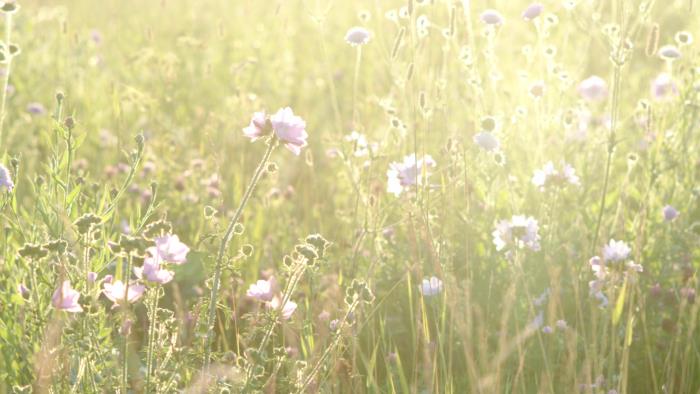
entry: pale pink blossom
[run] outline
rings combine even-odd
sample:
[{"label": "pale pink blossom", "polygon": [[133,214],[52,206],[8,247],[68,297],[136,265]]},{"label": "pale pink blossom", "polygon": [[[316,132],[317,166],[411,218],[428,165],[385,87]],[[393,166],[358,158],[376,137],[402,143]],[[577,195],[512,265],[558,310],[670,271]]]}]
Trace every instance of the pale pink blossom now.
[{"label": "pale pink blossom", "polygon": [[[162,267],[162,262],[160,256],[156,253],[146,258],[144,259],[143,267],[135,267],[134,270],[135,275],[140,279],[144,279],[150,282],[161,284],[165,284],[173,280],[174,274],[175,273]],[[149,248],[155,252],[154,248]]]},{"label": "pale pink blossom", "polygon": [[578,89],[580,95],[585,99],[589,101],[602,101],[606,99],[608,95],[608,90],[606,81],[598,76],[594,75],[580,82]]},{"label": "pale pink blossom", "polygon": [[177,235],[169,234],[155,239],[156,246],[154,251],[149,247],[149,251],[153,256],[157,253],[162,261],[172,263],[178,265],[185,263],[187,260],[186,258],[189,251],[189,247],[180,241]]},{"label": "pale pink blossom", "polygon": [[289,299],[281,308],[282,301],[279,297],[275,296],[268,304],[269,308],[280,311],[281,317],[284,320],[289,320],[297,308],[297,304]]},{"label": "pale pink blossom", "polygon": [[387,172],[388,182],[387,191],[397,196],[409,188],[422,185],[426,183],[431,173],[430,170],[437,165],[430,155],[424,155],[422,159],[416,160],[416,156],[413,154],[404,157],[403,162],[395,162],[391,163]]},{"label": "pale pink blossom", "polygon": [[259,280],[255,283],[250,285],[246,295],[251,298],[258,299],[256,300],[267,302],[273,300],[274,291],[273,287],[274,287],[273,279],[268,280]]},{"label": "pale pink blossom", "polygon": [[56,309],[74,313],[82,312],[83,310],[79,303],[80,293],[72,288],[69,281],[65,280],[59,288],[54,293],[52,297],[52,306]]},{"label": "pale pink blossom", "polygon": [[127,291],[125,284],[121,280],[117,280],[112,283],[104,283],[104,287],[103,294],[114,303],[113,308],[122,305],[126,299],[129,303],[133,303],[139,300],[142,296],[145,290],[145,286],[138,284],[130,284]]},{"label": "pale pink blossom", "polygon": [[253,142],[265,135],[265,130],[267,122],[267,117],[264,110],[259,112],[255,112],[252,117],[249,126],[243,129],[244,136],[250,138]]},{"label": "pale pink blossom", "polygon": [[305,129],[306,127],[306,122],[300,117],[295,115],[290,107],[286,107],[279,110],[270,119],[273,129],[276,135],[285,145],[290,151],[296,155],[300,154],[302,148],[308,146],[307,141],[308,135]]}]

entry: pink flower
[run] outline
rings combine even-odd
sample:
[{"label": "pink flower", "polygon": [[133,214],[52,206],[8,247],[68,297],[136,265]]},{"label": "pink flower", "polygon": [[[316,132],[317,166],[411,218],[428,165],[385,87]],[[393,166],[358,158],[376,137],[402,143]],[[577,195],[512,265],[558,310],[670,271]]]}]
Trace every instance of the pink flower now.
[{"label": "pink flower", "polygon": [[[135,275],[140,279],[145,279],[151,282],[162,284],[165,284],[173,280],[174,272],[161,267],[161,259],[157,253],[152,256],[144,259],[143,267],[135,267],[134,270]],[[156,248],[148,248],[152,250]]]},{"label": "pink flower", "polygon": [[594,75],[580,82],[578,89],[580,95],[585,99],[589,101],[602,101],[606,99],[608,95],[607,83],[603,79],[598,76]]},{"label": "pink flower", "polygon": [[481,21],[486,24],[491,25],[499,25],[503,24],[504,20],[503,16],[497,11],[493,9],[486,9],[480,16]]},{"label": "pink flower", "polygon": [[538,17],[542,12],[544,8],[543,4],[541,3],[532,3],[524,10],[522,14],[522,18],[527,21],[533,20],[534,19]]},{"label": "pink flower", "polygon": [[345,36],[345,41],[352,46],[364,45],[364,44],[368,43],[371,37],[371,33],[366,29],[362,27],[351,27],[347,32]]},{"label": "pink flower", "polygon": [[398,196],[404,191],[413,186],[419,186],[425,183],[430,175],[430,169],[435,167],[436,163],[430,155],[425,155],[422,159],[416,160],[416,156],[413,154],[404,157],[403,162],[395,162],[391,163],[387,172],[388,181],[387,190],[388,192]]},{"label": "pink flower", "polygon": [[113,309],[114,308],[123,304],[125,300],[125,295],[129,303],[133,303],[142,297],[145,290],[145,286],[137,284],[138,285],[129,285],[128,292],[125,285],[122,281],[118,280],[113,283],[104,283],[104,287],[103,294],[114,303]]},{"label": "pink flower", "polygon": [[62,284],[54,293],[52,297],[52,304],[54,308],[68,312],[76,313],[78,312],[82,312],[83,310],[78,301],[80,297],[80,293],[72,288],[70,284],[70,281],[66,280]]},{"label": "pink flower", "polygon": [[161,260],[178,265],[185,263],[187,255],[189,251],[189,247],[180,241],[177,235],[168,234],[168,235],[161,237],[155,239],[156,244],[155,248],[157,252],[155,253],[151,250],[148,251],[153,255],[158,254]]},{"label": "pink flower", "polygon": [[273,298],[273,279],[268,280],[258,280],[255,284],[251,284],[247,292],[247,296],[264,302],[271,301]]},{"label": "pink flower", "polygon": [[250,138],[252,142],[253,142],[265,135],[265,129],[267,121],[267,117],[264,110],[259,112],[255,112],[250,122],[249,126],[243,129],[244,136]]},{"label": "pink flower", "polygon": [[0,193],[4,189],[10,192],[14,189],[14,184],[10,176],[10,172],[7,168],[0,164]]},{"label": "pink flower", "polygon": [[273,129],[278,138],[285,143],[285,145],[290,151],[296,155],[300,154],[302,148],[308,145],[307,142],[308,135],[305,129],[306,127],[306,122],[300,117],[295,115],[290,107],[286,107],[277,111],[270,119]]},{"label": "pink flower", "polygon": [[279,310],[281,314],[282,320],[289,320],[295,311],[297,307],[296,303],[290,300],[287,301],[283,307],[280,307],[282,300],[276,296],[268,303],[268,307],[275,310]]}]

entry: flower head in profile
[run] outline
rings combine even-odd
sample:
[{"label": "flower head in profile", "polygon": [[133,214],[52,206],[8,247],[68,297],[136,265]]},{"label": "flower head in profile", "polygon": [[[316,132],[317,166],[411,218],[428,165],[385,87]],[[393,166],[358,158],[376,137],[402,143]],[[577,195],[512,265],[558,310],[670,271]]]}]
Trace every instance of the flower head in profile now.
[{"label": "flower head in profile", "polygon": [[264,110],[259,112],[255,112],[252,117],[249,126],[243,129],[244,136],[250,138],[252,142],[253,142],[260,138],[264,137],[267,133],[267,116]]},{"label": "flower head in profile", "polygon": [[80,297],[80,293],[72,288],[69,281],[65,280],[59,288],[55,290],[51,302],[53,307],[60,310],[73,313],[82,312],[83,310],[78,301]]},{"label": "flower head in profile", "polygon": [[663,216],[665,221],[669,222],[675,220],[680,214],[680,212],[672,206],[670,205],[665,205],[663,209]]},{"label": "flower head in profile", "polygon": [[117,280],[112,283],[104,283],[103,294],[114,303],[113,308],[115,308],[124,304],[125,298],[128,303],[133,303],[139,300],[142,296],[145,290],[145,286],[138,284],[130,284],[127,291],[126,285],[120,280]]},{"label": "flower head in profile", "polygon": [[282,319],[285,320],[289,320],[297,308],[297,304],[289,299],[283,306],[281,306],[282,300],[279,296],[275,296],[268,304],[268,308],[279,311]]},{"label": "flower head in profile", "polygon": [[603,257],[605,261],[616,262],[621,261],[627,259],[631,251],[630,247],[623,241],[618,241],[611,239],[608,244],[604,246],[603,253]]},{"label": "flower head in profile", "polygon": [[247,291],[246,295],[251,298],[255,299],[259,301],[268,302],[272,300],[274,296],[274,287],[273,278],[268,280],[259,280],[255,283],[250,285],[249,289]]},{"label": "flower head in profile", "polygon": [[150,256],[144,259],[143,267],[134,267],[134,273],[139,279],[143,279],[153,283],[164,284],[169,283],[174,278],[174,272],[163,268],[161,259],[159,255],[155,250],[155,248],[149,248],[149,253],[154,253]]},{"label": "flower head in profile", "polygon": [[578,87],[579,94],[586,100],[591,101],[602,101],[606,99],[608,95],[608,91],[607,84],[601,77],[594,75],[586,79],[581,82]]},{"label": "flower head in profile", "polygon": [[421,294],[425,297],[431,297],[437,295],[442,292],[443,288],[443,281],[434,276],[432,277],[423,279],[419,287]]},{"label": "flower head in profile", "polygon": [[501,13],[496,10],[492,9],[486,9],[480,16],[480,20],[484,23],[488,25],[493,25],[498,26],[503,24],[504,19]]},{"label": "flower head in profile", "polygon": [[577,176],[573,167],[567,163],[563,163],[561,170],[556,169],[553,163],[549,160],[542,169],[536,170],[533,176],[532,181],[533,184],[543,190],[548,187],[553,186],[557,186],[569,184],[574,185],[580,185],[579,177]]},{"label": "flower head in profile", "polygon": [[681,57],[681,52],[676,46],[672,45],[665,45],[658,49],[658,55],[663,59],[668,61],[672,61]]},{"label": "flower head in profile", "polygon": [[522,13],[522,18],[527,21],[530,21],[536,18],[542,13],[544,9],[544,5],[541,3],[533,3],[526,7],[526,8]]},{"label": "flower head in profile", "polygon": [[295,115],[290,107],[286,107],[279,110],[269,118],[273,129],[277,137],[284,143],[286,148],[296,155],[300,154],[302,148],[308,146],[307,141],[308,135],[306,131],[306,122],[300,117]]},{"label": "flower head in profile", "polygon": [[0,165],[0,191],[1,191],[5,190],[10,192],[14,189],[14,184],[11,178],[9,170],[1,164]]},{"label": "flower head in profile", "polygon": [[661,73],[652,81],[651,86],[651,96],[654,100],[659,101],[669,100],[679,95],[678,87],[676,83],[671,76],[667,73]]},{"label": "flower head in profile", "polygon": [[499,252],[509,246],[519,249],[525,247],[537,252],[540,248],[538,229],[538,222],[532,217],[527,217],[523,215],[515,215],[509,220],[502,220],[496,223],[496,228],[492,233],[494,245]]},{"label": "flower head in profile", "polygon": [[404,156],[403,162],[395,162],[391,163],[387,172],[388,182],[387,191],[397,196],[411,187],[422,185],[426,183],[430,174],[430,170],[437,165],[430,155],[426,155],[422,158],[417,160],[415,154]]},{"label": "flower head in profile", "polygon": [[180,241],[178,235],[168,234],[167,235],[155,238],[155,250],[148,248],[152,256],[159,255],[160,260],[178,265],[185,263],[187,260],[187,255],[189,252],[189,247]]},{"label": "flower head in profile", "polygon": [[356,27],[349,28],[345,36],[345,41],[352,46],[358,46],[366,44],[370,41],[371,37],[371,33],[366,29],[362,27]]}]

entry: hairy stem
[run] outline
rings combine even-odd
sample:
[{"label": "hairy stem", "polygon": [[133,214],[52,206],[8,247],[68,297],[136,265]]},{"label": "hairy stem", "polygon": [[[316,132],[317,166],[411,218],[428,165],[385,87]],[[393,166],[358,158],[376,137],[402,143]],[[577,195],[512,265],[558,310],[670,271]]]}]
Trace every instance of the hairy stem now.
[{"label": "hairy stem", "polygon": [[211,359],[211,347],[212,343],[217,300],[225,251],[232,238],[234,229],[239,220],[243,210],[256,186],[262,174],[266,164],[272,152],[277,144],[277,140],[273,136],[273,140],[269,141],[268,147],[254,174],[230,223],[220,244],[217,256],[214,275],[211,292],[207,323],[207,329],[205,341],[205,353],[203,367],[204,371],[208,371]]}]

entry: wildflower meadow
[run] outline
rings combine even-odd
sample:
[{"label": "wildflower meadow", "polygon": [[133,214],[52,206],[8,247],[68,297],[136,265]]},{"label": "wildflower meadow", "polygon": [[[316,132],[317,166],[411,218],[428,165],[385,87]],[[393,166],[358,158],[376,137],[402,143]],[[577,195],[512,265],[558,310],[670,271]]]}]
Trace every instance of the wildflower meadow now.
[{"label": "wildflower meadow", "polygon": [[690,0],[145,0],[0,0],[0,394],[15,393],[700,393],[699,262],[700,258],[700,46],[700,3]]}]

